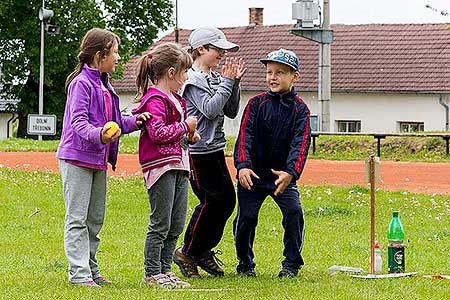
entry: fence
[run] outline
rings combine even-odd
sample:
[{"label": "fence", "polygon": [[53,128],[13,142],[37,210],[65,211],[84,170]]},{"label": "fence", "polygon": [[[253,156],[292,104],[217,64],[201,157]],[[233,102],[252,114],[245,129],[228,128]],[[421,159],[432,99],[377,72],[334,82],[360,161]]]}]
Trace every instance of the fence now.
[{"label": "fence", "polygon": [[381,139],[388,137],[440,137],[444,139],[446,146],[446,155],[449,156],[449,146],[450,134],[446,133],[445,134],[435,133],[402,133],[363,133],[357,132],[359,133],[335,132],[311,132],[312,142],[312,146],[313,154],[315,154],[316,146],[316,138],[322,135],[335,136],[373,136],[377,141],[377,156],[381,158]]}]

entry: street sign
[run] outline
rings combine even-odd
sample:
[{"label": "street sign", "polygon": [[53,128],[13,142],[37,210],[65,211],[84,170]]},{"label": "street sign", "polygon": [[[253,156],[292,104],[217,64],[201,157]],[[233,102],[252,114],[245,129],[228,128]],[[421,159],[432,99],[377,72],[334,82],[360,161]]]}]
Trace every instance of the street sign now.
[{"label": "street sign", "polygon": [[54,115],[47,115],[29,114],[28,117],[27,135],[55,135],[56,133],[56,116]]}]

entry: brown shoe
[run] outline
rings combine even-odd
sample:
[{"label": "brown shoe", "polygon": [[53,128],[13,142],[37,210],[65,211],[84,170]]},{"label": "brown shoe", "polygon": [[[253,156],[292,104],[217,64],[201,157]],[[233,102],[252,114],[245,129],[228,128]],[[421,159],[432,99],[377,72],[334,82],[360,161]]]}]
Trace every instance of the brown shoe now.
[{"label": "brown shoe", "polygon": [[217,252],[211,251],[209,252],[205,255],[201,257],[196,259],[197,264],[204,270],[210,274],[216,276],[224,276],[224,270],[219,266],[223,266],[223,262],[215,256],[217,255],[221,255],[223,253],[219,250],[215,251]]},{"label": "brown shoe", "polygon": [[178,265],[182,274],[187,277],[194,278],[199,278],[200,276],[198,272],[197,266],[193,259],[190,257],[182,253],[182,246],[181,246],[175,250],[173,257],[173,262]]}]

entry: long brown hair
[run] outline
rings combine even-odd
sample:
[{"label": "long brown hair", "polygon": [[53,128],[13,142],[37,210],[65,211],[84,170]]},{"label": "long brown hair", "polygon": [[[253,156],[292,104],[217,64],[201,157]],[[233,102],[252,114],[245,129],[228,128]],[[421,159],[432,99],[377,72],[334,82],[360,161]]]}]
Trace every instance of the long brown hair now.
[{"label": "long brown hair", "polygon": [[70,82],[78,75],[80,74],[84,64],[90,65],[93,61],[97,52],[100,52],[101,57],[103,58],[109,55],[115,40],[120,45],[120,38],[115,34],[107,30],[99,28],[93,28],[88,31],[83,38],[80,47],[80,51],[78,55],[78,63],[75,68],[73,72],[69,74],[66,80],[65,87],[65,92],[67,93]]},{"label": "long brown hair", "polygon": [[169,68],[174,68],[176,74],[177,74],[192,66],[193,60],[186,50],[176,43],[166,42],[168,43],[163,43],[157,46],[150,52],[142,56],[137,64],[136,73],[136,84],[138,91],[135,101],[139,101],[141,97],[145,94],[150,86],[156,84],[157,80],[162,77]]}]

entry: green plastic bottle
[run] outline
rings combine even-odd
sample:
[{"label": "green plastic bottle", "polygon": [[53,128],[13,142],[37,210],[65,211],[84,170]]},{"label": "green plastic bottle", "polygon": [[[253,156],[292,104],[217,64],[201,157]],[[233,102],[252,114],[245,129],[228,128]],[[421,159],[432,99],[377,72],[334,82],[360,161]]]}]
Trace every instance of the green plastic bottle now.
[{"label": "green plastic bottle", "polygon": [[389,225],[388,234],[388,273],[403,273],[405,270],[405,262],[404,243],[403,245],[404,237],[404,231],[403,226],[398,216],[399,212],[394,210],[392,219]]}]

